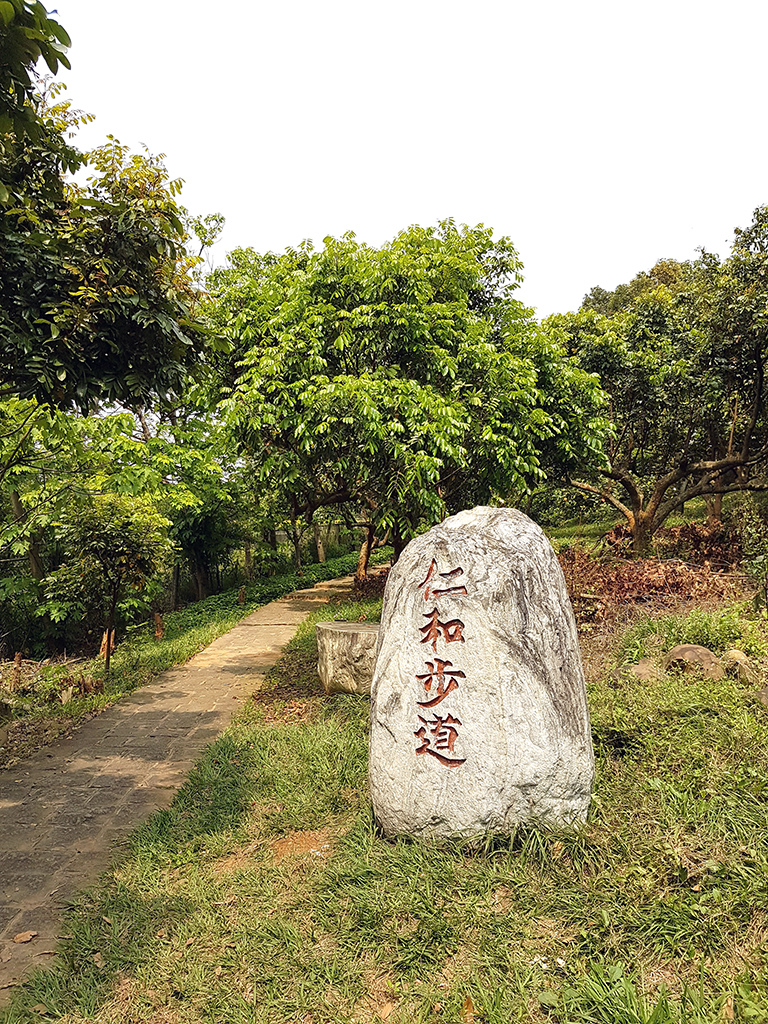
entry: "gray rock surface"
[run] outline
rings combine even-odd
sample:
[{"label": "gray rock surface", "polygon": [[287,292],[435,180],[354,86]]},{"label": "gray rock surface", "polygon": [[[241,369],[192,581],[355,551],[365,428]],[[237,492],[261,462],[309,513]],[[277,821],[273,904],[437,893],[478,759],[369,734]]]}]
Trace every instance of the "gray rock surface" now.
[{"label": "gray rock surface", "polygon": [[620,678],[624,675],[628,675],[640,681],[647,682],[657,681],[661,676],[661,672],[659,667],[654,658],[642,658],[637,663],[633,664],[624,665],[614,673],[614,678]]},{"label": "gray rock surface", "polygon": [[730,649],[723,654],[722,662],[725,672],[728,674],[737,676],[740,682],[749,685],[755,685],[758,680],[758,674],[747,655],[739,649]]},{"label": "gray rock surface", "polygon": [[662,664],[665,671],[672,669],[681,670],[685,672],[697,669],[701,671],[704,676],[713,680],[722,680],[725,673],[721,662],[713,652],[703,646],[695,644],[682,644],[674,647],[665,655]]},{"label": "gray rock surface", "polygon": [[362,695],[370,695],[379,630],[379,623],[332,621],[317,623],[316,630],[318,649],[318,673],[326,693],[354,693]]},{"label": "gray rock surface", "polygon": [[490,831],[509,831],[518,823],[572,824],[586,818],[595,769],[582,665],[574,620],[559,563],[543,532],[521,512],[512,509],[478,508],[457,514],[410,543],[390,573],[386,588],[372,692],[369,783],[376,819],[386,834],[475,835]]}]

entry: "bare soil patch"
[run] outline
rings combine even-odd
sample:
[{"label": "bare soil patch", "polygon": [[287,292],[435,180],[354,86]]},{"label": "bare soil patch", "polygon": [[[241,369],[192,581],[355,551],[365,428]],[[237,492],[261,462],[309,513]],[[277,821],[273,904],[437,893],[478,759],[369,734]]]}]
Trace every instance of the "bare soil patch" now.
[{"label": "bare soil patch", "polygon": [[296,831],[271,841],[270,846],[276,861],[280,862],[288,858],[309,855],[325,860],[331,855],[336,836],[331,827],[319,830]]},{"label": "bare soil patch", "polygon": [[38,750],[52,743],[60,737],[68,738],[88,719],[99,713],[94,711],[77,720],[64,716],[45,718],[19,719],[0,726],[0,769],[12,767]]},{"label": "bare soil patch", "polygon": [[314,649],[310,652],[300,649],[287,652],[252,696],[253,703],[264,710],[265,721],[270,724],[296,724],[309,722],[316,716],[322,703],[327,699],[316,671],[317,657]]}]

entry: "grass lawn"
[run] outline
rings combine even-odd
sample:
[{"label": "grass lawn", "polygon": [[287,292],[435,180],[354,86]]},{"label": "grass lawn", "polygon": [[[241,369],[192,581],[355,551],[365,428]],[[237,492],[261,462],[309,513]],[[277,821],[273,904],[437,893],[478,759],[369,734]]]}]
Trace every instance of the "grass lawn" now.
[{"label": "grass lawn", "polygon": [[[597,775],[590,819],[582,830],[557,833],[522,828],[516,835],[482,842],[388,841],[376,833],[366,783],[368,701],[351,696],[323,697],[316,677],[313,620],[301,629],[262,690],[225,734],[207,750],[172,805],[136,830],[127,857],[69,912],[61,959],[18,990],[1,1019],[7,1023],[51,1019],[73,1024],[120,1022],[241,1022],[491,1024],[526,1021],[566,1024],[651,1024],[768,1021],[768,709],[754,696],[755,685],[669,675],[649,683],[607,674],[589,683]],[[714,645],[749,639],[753,656],[765,665],[766,630],[740,613],[696,626]],[[647,651],[666,626],[636,628],[617,648],[617,658],[630,650]],[[378,617],[381,603],[368,601],[335,609],[338,618]],[[684,627],[670,619],[674,636]]]}]

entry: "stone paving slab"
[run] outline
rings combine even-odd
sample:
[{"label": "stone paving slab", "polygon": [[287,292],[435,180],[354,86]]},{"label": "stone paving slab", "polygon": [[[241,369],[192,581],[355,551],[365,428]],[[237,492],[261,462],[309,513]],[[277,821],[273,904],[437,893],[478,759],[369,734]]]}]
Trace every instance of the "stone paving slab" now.
[{"label": "stone paving slab", "polygon": [[[261,607],[182,666],[175,667],[84,724],[71,736],[40,750],[20,764],[0,771],[0,1006],[7,1002],[9,991],[31,968],[49,963],[55,951],[64,908],[79,892],[93,882],[120,855],[119,845],[138,823],[157,810],[167,807],[203,748],[223,731],[244,700],[255,691],[305,617],[333,595],[350,593],[352,578],[324,582]],[[36,930],[37,936],[28,943],[13,943],[15,934]]]}]

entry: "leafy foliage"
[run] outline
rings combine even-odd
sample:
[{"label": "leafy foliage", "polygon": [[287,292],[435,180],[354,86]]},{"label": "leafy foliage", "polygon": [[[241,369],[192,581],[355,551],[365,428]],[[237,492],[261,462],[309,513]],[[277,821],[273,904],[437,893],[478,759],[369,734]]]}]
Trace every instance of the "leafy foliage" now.
[{"label": "leafy foliage", "polygon": [[39,142],[23,137],[11,141],[0,158],[0,173],[11,197],[0,228],[0,392],[68,408],[90,409],[94,400],[141,404],[152,394],[181,391],[189,366],[200,357],[206,340],[192,313],[196,298],[188,273],[192,262],[183,247],[188,237],[176,198],[182,183],[170,180],[160,158],[130,154],[115,139],[89,155],[94,173],[85,186],[65,185],[63,175],[82,160],[63,140],[58,111],[41,114],[42,133]]},{"label": "leafy foliage", "polygon": [[705,252],[695,265],[665,265],[669,273],[645,275],[634,297],[609,317],[585,307],[578,313],[548,319],[547,330],[565,342],[583,367],[598,374],[609,396],[614,432],[605,449],[606,463],[594,463],[590,474],[570,478],[574,485],[601,497],[624,515],[633,536],[636,553],[646,553],[653,535],[671,514],[697,495],[712,499],[713,516],[718,516],[720,496],[731,492],[768,489],[768,423],[765,382],[768,365],[768,287],[766,283],[768,212],[759,207],[749,228],[737,231],[731,254],[723,263]]},{"label": "leafy foliage", "polygon": [[520,490],[543,476],[543,456],[574,466],[595,449],[601,428],[597,382],[574,366],[556,344],[538,335],[526,310],[511,297],[521,272],[518,257],[508,238],[495,240],[486,228],[460,228],[448,220],[435,229],[410,228],[379,250],[357,243],[352,235],[330,240],[315,254],[308,245],[279,257],[240,251],[232,255],[230,267],[212,276],[211,324],[231,337],[240,362],[222,376],[235,384],[224,406],[243,451],[253,460],[264,483],[282,492],[294,515],[310,518],[318,507],[358,501],[368,508],[377,526],[392,529],[397,547],[410,537],[421,521],[434,522],[445,512]]},{"label": "leafy foliage", "polygon": [[76,509],[76,516],[63,526],[63,538],[71,558],[45,580],[46,600],[39,611],[53,619],[70,617],[77,608],[84,616],[90,609],[99,610],[106,633],[106,670],[109,675],[115,614],[120,600],[129,591],[142,593],[156,572],[161,558],[168,552],[167,523],[148,502],[125,496],[112,494],[94,496],[91,501]]},{"label": "leafy foliage", "polygon": [[[0,139],[10,134],[38,139],[44,131],[36,114],[33,100],[35,92],[34,67],[39,58],[43,59],[51,73],[56,74],[60,64],[69,69],[70,64],[65,52],[71,41],[63,27],[51,17],[39,0],[4,0],[0,4],[0,116]],[[0,183],[0,204],[8,199]]]}]

